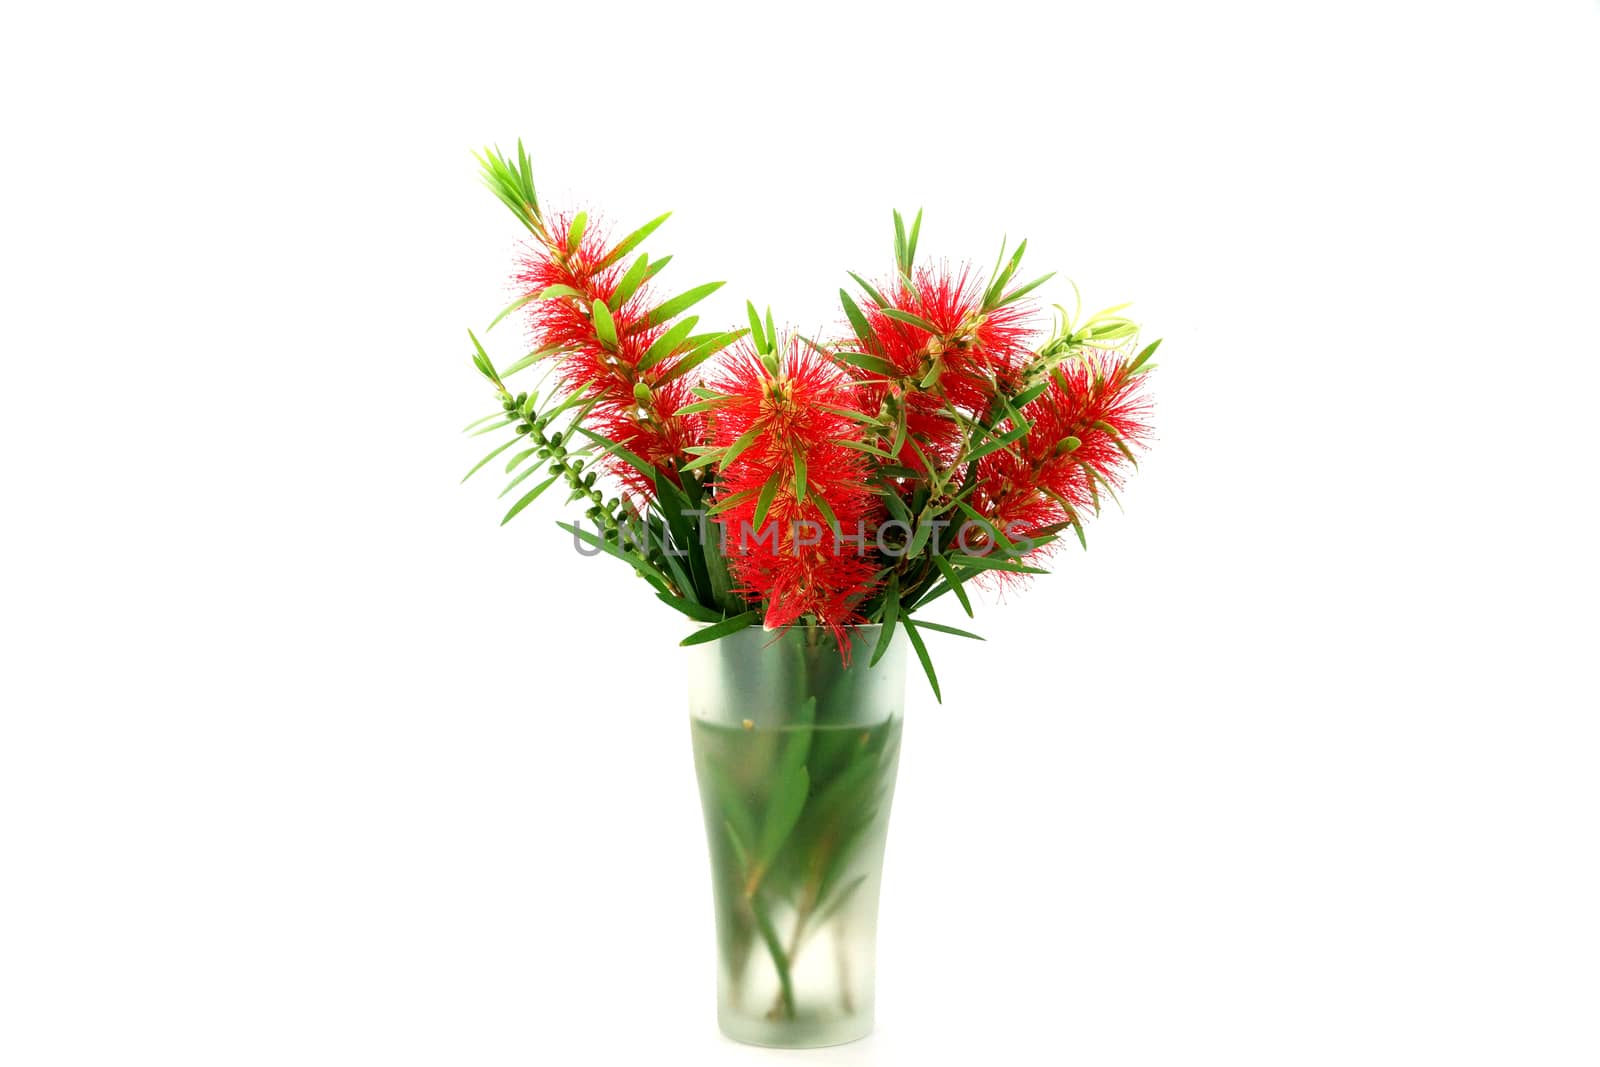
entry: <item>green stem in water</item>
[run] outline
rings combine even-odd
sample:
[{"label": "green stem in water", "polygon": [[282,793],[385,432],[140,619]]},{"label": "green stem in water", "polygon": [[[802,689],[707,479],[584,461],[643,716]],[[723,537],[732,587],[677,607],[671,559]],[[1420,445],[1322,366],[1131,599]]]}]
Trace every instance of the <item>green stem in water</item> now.
[{"label": "green stem in water", "polygon": [[794,999],[789,960],[764,906],[757,896],[751,895],[749,902],[759,930],[773,960],[779,978],[781,1007],[784,1016],[792,1020],[795,1015]]}]

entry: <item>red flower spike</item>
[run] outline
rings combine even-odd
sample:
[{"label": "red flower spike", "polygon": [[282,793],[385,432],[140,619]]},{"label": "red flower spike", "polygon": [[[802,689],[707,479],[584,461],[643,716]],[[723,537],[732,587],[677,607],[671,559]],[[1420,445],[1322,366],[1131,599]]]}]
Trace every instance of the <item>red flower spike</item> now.
[{"label": "red flower spike", "polygon": [[901,375],[924,389],[937,392],[968,413],[982,413],[999,388],[1014,389],[1023,364],[1029,359],[1035,332],[1029,324],[1031,309],[1022,303],[982,312],[983,287],[966,265],[956,272],[944,265],[919,268],[909,283],[903,278],[879,290],[889,302],[889,309],[913,315],[935,328],[936,333],[885,314],[884,308],[869,300],[862,306],[878,355],[894,365]]},{"label": "red flower spike", "polygon": [[[693,458],[686,449],[704,440],[705,416],[678,412],[695,401],[684,378],[657,385],[676,364],[675,357],[662,360],[640,373],[636,368],[652,344],[667,330],[665,325],[646,326],[643,319],[652,303],[649,288],[641,286],[610,313],[617,339],[614,347],[603,344],[594,324],[594,301],[610,303],[626,269],[625,262],[599,267],[611,255],[602,226],[590,221],[572,251],[573,216],[552,217],[547,224],[548,241],[530,247],[514,280],[523,296],[535,296],[556,285],[578,293],[531,301],[527,306],[533,345],[558,345],[557,374],[564,395],[583,390],[593,403],[586,421],[597,432],[661,468],[677,481],[676,468]],[[621,480],[629,492],[644,499],[654,498],[655,488],[650,479],[625,462],[607,453],[598,461],[604,470]],[[642,402],[635,388],[642,383],[650,390],[649,403]]]},{"label": "red flower spike", "polygon": [[[864,454],[836,443],[859,438],[856,422],[827,408],[851,408],[858,398],[842,371],[827,358],[791,338],[774,376],[747,342],[734,350],[711,387],[726,398],[715,411],[714,444],[725,449],[754,432],[755,438],[718,476],[716,500],[729,505],[719,515],[731,571],[744,596],[767,603],[765,627],[780,630],[808,614],[832,629],[847,648],[846,627],[861,620],[856,607],[874,591],[877,563],[867,554],[879,516],[878,498],[866,489],[867,466]],[[771,497],[760,524],[755,522],[763,496]],[[843,536],[836,538],[826,515],[836,518]]]},{"label": "red flower spike", "polygon": [[[1068,521],[1096,503],[1101,484],[1120,488],[1132,450],[1144,447],[1148,432],[1149,401],[1142,391],[1143,377],[1128,374],[1126,359],[1117,353],[1090,350],[1063,362],[1052,374],[1049,388],[1021,412],[1033,426],[1024,439],[1008,450],[992,452],[978,461],[977,481],[972,497],[974,509],[1013,540],[1037,535],[1047,527]],[[1001,582],[1010,577],[993,571]]]}]

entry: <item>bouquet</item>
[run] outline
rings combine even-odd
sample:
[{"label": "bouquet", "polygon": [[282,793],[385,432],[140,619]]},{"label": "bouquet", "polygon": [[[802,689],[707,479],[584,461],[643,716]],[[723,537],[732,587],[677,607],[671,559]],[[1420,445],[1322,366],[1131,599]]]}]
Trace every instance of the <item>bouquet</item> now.
[{"label": "bouquet", "polygon": [[[480,157],[485,183],[529,231],[512,301],[489,326],[522,313],[532,342],[526,354],[499,368],[473,333],[473,362],[499,396],[498,409],[467,428],[472,434],[509,433],[467,476],[505,455],[507,523],[559,482],[584,509],[583,521],[562,523],[581,552],[610,555],[630,567],[661,602],[699,625],[690,635],[691,726],[717,904],[720,1026],[731,1037],[761,1045],[808,1046],[852,1040],[871,1030],[878,889],[901,730],[907,643],[942,700],[924,632],[977,636],[922,616],[923,608],[948,594],[972,616],[971,586],[1026,581],[1068,537],[1086,545],[1084,524],[1119,487],[1149,435],[1146,381],[1158,343],[1139,346],[1137,326],[1115,308],[1084,316],[1079,302],[1045,319],[1028,299],[1052,277],[1019,278],[1026,242],[1001,250],[991,271],[918,261],[921,218],[895,215],[891,269],[839,291],[840,321],[804,336],[747,302],[745,326],[704,330],[692,311],[720,282],[663,297],[657,287],[670,258],[641,251],[665,215],[615,239],[588,213],[548,213],[540,204],[526,151],[511,157],[490,149]],[[524,392],[506,384],[514,375],[542,367],[544,377]]]},{"label": "bouquet", "polygon": [[[588,213],[547,212],[538,199],[530,159],[520,143],[514,157],[489,148],[479,157],[484,181],[531,235],[514,279],[519,295],[489,326],[519,313],[526,318],[531,350],[498,369],[474,332],[472,361],[498,394],[499,408],[466,428],[476,436],[508,431],[510,437],[473,466],[468,477],[507,453],[507,523],[559,482],[584,509],[584,521],[562,523],[582,552],[612,556],[633,569],[661,602],[701,625],[683,644],[714,641],[755,625],[778,632],[801,622],[828,631],[847,660],[855,631],[870,624],[874,662],[902,629],[938,698],[939,684],[922,632],[977,635],[920,617],[923,608],[949,593],[971,618],[970,586],[1013,583],[1036,573],[1065,536],[1085,546],[1085,521],[1115,494],[1149,436],[1149,402],[1144,386],[1159,340],[1142,346],[1124,305],[1084,316],[1080,300],[1044,321],[1029,298],[1053,275],[1018,281],[1027,242],[1002,247],[991,271],[918,261],[921,212],[909,224],[895,211],[893,266],[871,278],[850,272],[855,291],[839,289],[840,321],[828,332],[803,336],[747,302],[745,326],[704,330],[691,309],[723,285],[714,281],[662,298],[657,286],[671,256],[652,257],[640,247],[669,216],[663,215],[616,239]],[[516,374],[541,367],[545,378],[525,391],[507,384]]]}]

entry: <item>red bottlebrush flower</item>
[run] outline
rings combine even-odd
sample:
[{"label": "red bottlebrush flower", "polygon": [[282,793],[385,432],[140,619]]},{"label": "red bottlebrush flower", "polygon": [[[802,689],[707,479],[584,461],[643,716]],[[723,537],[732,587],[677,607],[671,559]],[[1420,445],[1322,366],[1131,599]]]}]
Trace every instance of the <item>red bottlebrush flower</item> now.
[{"label": "red bottlebrush flower", "polygon": [[935,328],[933,332],[889,315],[871,300],[863,308],[875,354],[887,360],[906,378],[925,391],[937,392],[957,407],[972,413],[982,413],[999,388],[1014,388],[1022,366],[1030,356],[1034,331],[1029,324],[1030,308],[1019,303],[983,312],[984,287],[966,266],[954,273],[944,265],[918,268],[909,286],[903,278],[880,290],[890,309],[912,315]]},{"label": "red bottlebrush flower", "polygon": [[1144,446],[1148,433],[1149,400],[1142,391],[1143,377],[1128,372],[1126,360],[1118,353],[1090,350],[1061,363],[1051,375],[1049,389],[1022,410],[1033,428],[1011,449],[993,452],[978,461],[977,480],[972,499],[975,510],[1014,540],[1034,536],[1055,524],[1080,522],[1080,511],[1097,506],[1101,487],[1119,488],[1134,449]]},{"label": "red bottlebrush flower", "polygon": [[833,362],[796,340],[789,341],[774,376],[749,344],[736,348],[711,387],[725,396],[714,416],[714,444],[725,449],[745,439],[750,441],[719,474],[716,498],[731,571],[745,596],[767,602],[766,628],[780,629],[809,614],[835,631],[846,645],[845,627],[860,620],[855,607],[873,591],[877,563],[868,555],[879,514],[877,498],[866,488],[867,466],[864,455],[837,442],[859,438],[857,423],[832,409],[852,409],[856,399],[845,375]]},{"label": "red bottlebrush flower", "polygon": [[[593,404],[586,420],[599,434],[625,447],[677,479],[676,469],[693,458],[686,450],[704,439],[704,415],[679,413],[694,400],[683,377],[660,384],[677,363],[678,355],[667,357],[640,371],[637,366],[668,327],[649,324],[650,290],[639,284],[621,300],[615,299],[626,275],[624,263],[606,264],[613,255],[600,225],[591,222],[573,243],[574,216],[550,218],[547,228],[548,241],[531,246],[515,279],[523,296],[536,296],[557,285],[572,292],[527,304],[534,346],[558,346],[557,371],[563,393],[583,391]],[[608,453],[599,460],[602,468],[622,481],[630,493],[646,499],[653,497],[656,487],[635,468]],[[607,304],[614,340],[604,340],[596,326],[594,302]]]}]

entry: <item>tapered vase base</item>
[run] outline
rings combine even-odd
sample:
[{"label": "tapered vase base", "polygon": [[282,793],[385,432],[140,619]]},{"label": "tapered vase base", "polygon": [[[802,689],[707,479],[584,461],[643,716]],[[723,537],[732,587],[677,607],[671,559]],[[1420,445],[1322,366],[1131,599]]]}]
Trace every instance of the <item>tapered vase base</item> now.
[{"label": "tapered vase base", "polygon": [[828,1019],[770,1021],[740,1016],[719,1015],[718,1024],[723,1035],[739,1043],[763,1047],[803,1049],[836,1046],[853,1042],[868,1036],[874,1027],[871,1016]]}]

